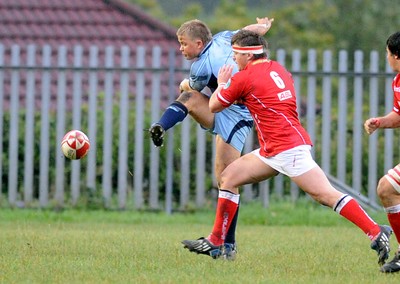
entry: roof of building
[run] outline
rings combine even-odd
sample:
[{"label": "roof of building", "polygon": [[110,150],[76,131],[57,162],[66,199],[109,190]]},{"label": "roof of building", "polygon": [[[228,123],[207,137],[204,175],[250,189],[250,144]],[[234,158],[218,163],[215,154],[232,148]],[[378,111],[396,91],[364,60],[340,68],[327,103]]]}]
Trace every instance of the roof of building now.
[{"label": "roof of building", "polygon": [[111,45],[116,46],[127,45],[133,47],[139,45],[158,44],[162,46],[176,45],[176,30],[149,16],[135,6],[119,0],[15,0],[0,0],[0,37],[2,45],[19,44],[25,45],[31,43],[41,45],[46,43],[57,47],[60,43],[71,45],[78,44],[86,47],[92,45]]},{"label": "roof of building", "polygon": [[[0,0],[0,44],[5,47],[5,64],[9,63],[12,45],[17,45],[21,47],[22,59],[29,44],[38,47],[36,52],[40,59],[41,47],[50,45],[56,58],[56,49],[62,46],[66,46],[69,54],[73,54],[73,46],[81,45],[87,55],[91,46],[99,46],[100,63],[104,57],[106,46],[112,46],[116,49],[115,64],[119,65],[119,54],[118,49],[123,46],[128,46],[131,51],[133,65],[135,61],[136,47],[141,46],[146,47],[146,64],[151,64],[151,49],[155,46],[160,46],[162,50],[162,66],[166,67],[168,59],[167,53],[172,48],[179,54],[179,47],[176,37],[176,29],[169,26],[145,13],[133,4],[129,4],[121,0]],[[176,58],[182,59],[181,55]],[[72,61],[72,56],[68,59]]]}]

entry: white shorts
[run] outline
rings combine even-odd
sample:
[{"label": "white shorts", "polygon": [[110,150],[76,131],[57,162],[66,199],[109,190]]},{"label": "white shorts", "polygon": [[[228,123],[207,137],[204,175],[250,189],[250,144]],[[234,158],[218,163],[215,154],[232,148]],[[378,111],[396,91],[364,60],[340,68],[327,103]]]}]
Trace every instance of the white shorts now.
[{"label": "white shorts", "polygon": [[384,176],[398,193],[400,193],[400,165],[396,165],[394,168],[390,169],[386,175]]},{"label": "white shorts", "polygon": [[282,152],[272,157],[264,157],[260,155],[260,149],[257,149],[251,152],[262,160],[266,164],[281,173],[290,177],[296,177],[301,175],[307,172],[318,165],[314,160],[312,156],[310,151],[312,146],[309,145],[301,145]]}]

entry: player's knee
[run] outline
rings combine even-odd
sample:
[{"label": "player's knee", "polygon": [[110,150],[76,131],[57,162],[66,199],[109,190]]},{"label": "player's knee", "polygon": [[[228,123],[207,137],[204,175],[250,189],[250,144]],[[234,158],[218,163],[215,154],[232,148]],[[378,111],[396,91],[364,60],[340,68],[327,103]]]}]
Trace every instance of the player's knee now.
[{"label": "player's knee", "polygon": [[234,180],[231,176],[230,178],[230,174],[224,171],[220,174],[219,178],[218,183],[219,181],[219,187],[222,189],[232,189],[236,187],[233,182]]},{"label": "player's knee", "polygon": [[395,194],[395,190],[396,186],[400,191],[400,184],[399,186],[400,181],[399,179],[392,177],[394,176],[385,175],[385,176],[381,178],[378,184],[377,189],[377,194],[379,198],[383,201],[383,200],[390,199],[393,194]]},{"label": "player's knee", "polygon": [[189,91],[185,91],[181,93],[177,99],[177,101],[178,101],[186,106],[188,105],[190,101],[193,97],[193,92]]},{"label": "player's knee", "polygon": [[227,181],[229,181],[223,173],[222,172],[219,176],[219,178],[217,178],[218,182],[220,188],[227,188],[228,185],[229,187],[229,182]]},{"label": "player's knee", "polygon": [[385,177],[383,177],[379,180],[377,188],[376,191],[377,189],[377,194],[380,198],[384,196],[386,190],[384,189],[386,188],[385,184],[387,181]]},{"label": "player's knee", "polygon": [[321,186],[317,191],[308,192],[308,193],[313,199],[319,203],[324,206],[327,206],[333,208],[333,207],[337,202],[343,194],[331,185],[329,184],[325,186]]}]

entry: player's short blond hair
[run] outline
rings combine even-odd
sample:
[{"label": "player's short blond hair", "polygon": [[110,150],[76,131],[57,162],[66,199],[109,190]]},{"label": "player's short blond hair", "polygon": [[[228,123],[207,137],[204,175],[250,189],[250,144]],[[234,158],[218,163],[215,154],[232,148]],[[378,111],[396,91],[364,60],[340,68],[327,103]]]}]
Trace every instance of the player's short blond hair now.
[{"label": "player's short blond hair", "polygon": [[197,19],[195,19],[186,22],[182,24],[176,33],[177,36],[181,36],[184,35],[188,37],[192,40],[196,39],[200,39],[204,44],[206,44],[212,40],[212,34],[210,30],[207,25],[203,22]]}]

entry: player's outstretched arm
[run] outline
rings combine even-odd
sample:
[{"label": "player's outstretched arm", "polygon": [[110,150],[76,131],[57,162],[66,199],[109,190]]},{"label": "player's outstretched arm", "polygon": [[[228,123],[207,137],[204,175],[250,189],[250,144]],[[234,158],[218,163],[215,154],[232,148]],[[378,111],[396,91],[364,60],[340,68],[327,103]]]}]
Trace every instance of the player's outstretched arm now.
[{"label": "player's outstretched arm", "polygon": [[365,121],[364,126],[365,131],[370,135],[371,134],[377,129],[378,129],[380,125],[380,121],[379,118],[370,118]]},{"label": "player's outstretched arm", "polygon": [[376,117],[370,118],[365,121],[364,126],[365,131],[369,134],[371,134],[376,130],[379,128],[399,128],[400,126],[400,115],[393,111],[382,117]]},{"label": "player's outstretched arm", "polygon": [[242,29],[249,30],[250,30],[259,34],[260,35],[264,35],[268,32],[271,27],[274,20],[274,18],[269,19],[268,17],[258,18],[257,16],[256,21],[257,19],[257,24],[252,24],[245,27]]}]

